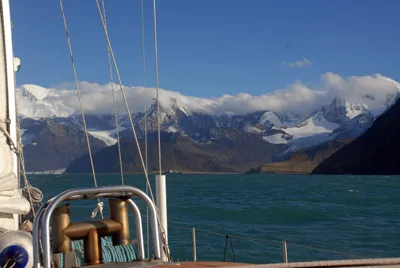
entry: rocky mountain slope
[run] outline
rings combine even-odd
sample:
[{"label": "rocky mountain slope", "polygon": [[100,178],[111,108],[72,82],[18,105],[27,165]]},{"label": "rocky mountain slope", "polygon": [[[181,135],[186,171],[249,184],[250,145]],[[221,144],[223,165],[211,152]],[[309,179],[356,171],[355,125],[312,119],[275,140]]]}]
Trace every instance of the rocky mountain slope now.
[{"label": "rocky mountain slope", "polygon": [[312,172],[316,166],[335,152],[340,149],[352,140],[333,140],[308,148],[302,149],[290,155],[288,159],[280,162],[275,162],[264,164],[256,168],[251,169],[246,173],[267,173],[290,174],[308,174]]},{"label": "rocky mountain slope", "polygon": [[400,174],[400,167],[398,157],[400,150],[400,101],[397,101],[390,109],[379,117],[368,130],[355,140],[333,154],[321,163],[313,170],[312,174]]},{"label": "rocky mountain slope", "polygon": [[[23,120],[21,126],[24,132],[22,141],[24,145],[24,157],[26,170],[31,172],[36,171],[45,171],[63,169],[72,161],[78,157],[87,153],[87,147],[86,138],[84,132],[78,128],[75,128],[70,125],[59,124],[53,119],[48,118],[41,120],[33,120],[27,119]],[[93,151],[95,152],[107,146],[104,142],[91,136],[89,140]]]},{"label": "rocky mountain slope", "polygon": [[[243,172],[251,167],[252,165],[266,163],[271,161],[271,157],[284,149],[285,145],[280,145],[270,144],[266,142],[261,138],[247,133],[243,133],[226,129],[220,133],[221,137],[213,140],[207,143],[198,143],[188,137],[178,133],[162,132],[161,138],[162,158],[162,165],[164,170],[176,170],[186,172],[196,171],[197,172]],[[110,173],[119,172],[118,151],[117,144],[103,149],[96,153],[93,157],[97,172]],[[142,168],[136,146],[132,140],[123,140],[122,145],[123,167],[125,172],[142,172]],[[148,136],[148,166],[150,171],[154,171],[158,170],[158,165],[157,136],[154,132]],[[67,173],[85,173],[90,172],[90,164],[88,154],[73,161],[66,170]],[[140,148],[144,148],[143,141],[140,141]]]}]

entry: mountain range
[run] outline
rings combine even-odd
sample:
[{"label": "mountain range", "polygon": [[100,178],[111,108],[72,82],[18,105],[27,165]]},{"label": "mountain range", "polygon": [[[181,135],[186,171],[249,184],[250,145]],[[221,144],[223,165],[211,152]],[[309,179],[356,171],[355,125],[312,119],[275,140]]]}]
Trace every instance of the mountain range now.
[{"label": "mountain range", "polygon": [[[369,95],[363,96],[356,101],[351,101],[339,96],[334,96],[331,100],[311,108],[306,112],[297,112],[292,109],[276,111],[268,108],[242,112],[222,111],[227,99],[232,102],[232,97],[223,97],[225,101],[205,99],[184,96],[173,92],[163,91],[163,100],[159,100],[162,136],[163,164],[164,169],[212,172],[241,172],[271,162],[281,162],[289,159],[298,152],[337,140],[352,140],[364,133],[373,123],[376,117],[389,108],[398,99],[400,89],[396,88],[379,99]],[[84,136],[82,118],[79,112],[77,99],[74,91],[66,89],[48,89],[34,85],[23,85],[17,89],[17,98],[27,170],[33,172],[46,171],[66,168],[68,172],[88,172],[87,147]],[[87,113],[85,117],[89,131],[95,162],[100,163],[100,172],[117,172],[116,123],[110,106],[95,108],[98,99],[110,98],[109,85],[93,91],[88,84],[83,88],[83,99]],[[146,112],[136,109],[131,115],[142,146],[145,130],[145,113],[149,140],[149,167],[156,165],[156,139],[152,138],[157,129],[157,116],[156,101],[151,101]],[[117,98],[119,128],[123,146],[124,165],[129,172],[140,172],[142,168],[138,164],[127,114],[121,111],[121,100]],[[141,87],[130,90],[143,90]]]},{"label": "mountain range", "polygon": [[345,146],[340,150],[332,154],[319,164],[312,172],[314,174],[365,174],[388,175],[395,175],[400,174],[400,166],[397,156],[400,149],[400,101],[397,101],[390,109],[377,118],[371,127],[358,138]]}]

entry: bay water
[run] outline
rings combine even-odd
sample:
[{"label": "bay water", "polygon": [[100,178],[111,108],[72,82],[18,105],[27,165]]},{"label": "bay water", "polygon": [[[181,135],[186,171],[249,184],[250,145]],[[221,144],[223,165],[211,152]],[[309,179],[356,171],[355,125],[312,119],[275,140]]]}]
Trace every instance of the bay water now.
[{"label": "bay water", "polygon": [[[197,260],[230,261],[253,263],[263,263],[282,262],[282,241],[287,241],[288,257],[290,262],[318,260],[387,257],[400,257],[400,176],[334,176],[300,175],[183,175],[167,175],[169,238],[169,243],[172,257],[176,260],[192,260],[191,228],[196,227],[197,251]],[[40,188],[47,199],[67,189],[74,187],[91,187],[93,183],[92,175],[30,175],[29,179],[32,185]],[[96,199],[71,202],[73,220],[87,220],[96,205]],[[120,185],[120,176],[112,174],[98,174],[97,178],[99,186]],[[125,175],[125,183],[145,190],[145,180],[143,175]],[[137,200],[142,212],[145,235],[146,233],[146,211],[142,202]],[[132,237],[135,237],[134,224],[131,224]],[[154,192],[154,176],[150,176]],[[105,215],[107,215],[107,203],[105,203]]]}]

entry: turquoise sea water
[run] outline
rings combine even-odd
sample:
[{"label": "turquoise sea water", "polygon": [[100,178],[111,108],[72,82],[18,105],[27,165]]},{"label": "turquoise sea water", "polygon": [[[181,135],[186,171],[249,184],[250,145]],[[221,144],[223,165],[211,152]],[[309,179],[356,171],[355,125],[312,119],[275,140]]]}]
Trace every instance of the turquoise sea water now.
[{"label": "turquoise sea water", "polygon": [[[232,244],[237,262],[261,263],[282,262],[282,241],[287,241],[289,261],[300,261],[334,259],[346,259],[359,257],[400,257],[400,177],[390,176],[341,176],[243,175],[167,175],[168,203],[169,242],[173,259],[192,260],[191,227],[196,227],[197,247],[198,260],[213,260],[220,261],[224,260],[225,234],[232,236]],[[46,199],[72,187],[85,187],[94,185],[90,175],[30,175],[30,180],[33,185],[41,188]],[[72,215],[74,219],[87,219],[96,205],[96,200],[75,202],[73,206]],[[120,184],[119,175],[98,175],[99,186]],[[125,178],[126,183],[144,189],[144,175],[132,175]],[[226,257],[228,261],[233,259],[230,242],[228,243]],[[145,210],[139,201],[141,207],[145,226]],[[335,253],[336,251],[346,253],[351,255]]]}]

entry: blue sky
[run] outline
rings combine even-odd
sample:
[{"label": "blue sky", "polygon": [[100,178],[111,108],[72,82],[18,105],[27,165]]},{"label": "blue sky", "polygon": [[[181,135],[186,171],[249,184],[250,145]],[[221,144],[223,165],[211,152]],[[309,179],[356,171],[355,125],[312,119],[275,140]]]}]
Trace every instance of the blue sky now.
[{"label": "blue sky", "polygon": [[[225,94],[236,94],[242,92],[258,95],[284,88],[295,81],[300,80],[307,84],[317,84],[324,72],[333,72],[345,77],[355,75],[371,75],[377,73],[399,80],[400,58],[400,34],[398,28],[398,13],[400,1],[338,0],[333,1],[323,0],[288,1],[282,0],[157,0],[160,77],[160,87],[181,92],[186,95],[205,97],[215,97]],[[16,23],[13,32],[15,55],[21,58],[22,67],[17,76],[18,85],[29,83],[49,87],[73,81],[73,77],[58,0],[10,0],[12,20]],[[105,83],[109,82],[106,44],[96,7],[95,0],[65,0],[64,3],[79,79],[83,81]],[[143,85],[141,55],[141,19],[140,0],[105,0],[111,40],[124,84],[132,86]],[[154,86],[154,55],[152,23],[152,0],[145,0],[147,70],[148,74],[147,85]],[[299,61],[304,57],[312,63],[295,69],[287,64]]]}]

